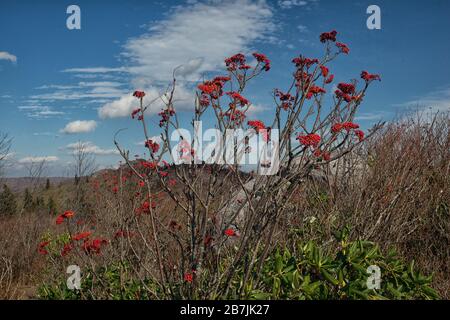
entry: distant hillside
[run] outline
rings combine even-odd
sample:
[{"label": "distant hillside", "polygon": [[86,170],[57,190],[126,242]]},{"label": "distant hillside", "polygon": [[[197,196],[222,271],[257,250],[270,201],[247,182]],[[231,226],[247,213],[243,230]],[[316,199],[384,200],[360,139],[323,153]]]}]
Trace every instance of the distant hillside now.
[{"label": "distant hillside", "polygon": [[74,178],[62,177],[48,177],[50,178],[44,177],[38,179],[38,180],[27,177],[19,177],[17,178],[1,178],[0,181],[1,185],[5,184],[14,192],[21,192],[28,188],[32,188],[35,184],[40,187],[45,185],[48,178],[51,184],[55,186],[73,179]]}]

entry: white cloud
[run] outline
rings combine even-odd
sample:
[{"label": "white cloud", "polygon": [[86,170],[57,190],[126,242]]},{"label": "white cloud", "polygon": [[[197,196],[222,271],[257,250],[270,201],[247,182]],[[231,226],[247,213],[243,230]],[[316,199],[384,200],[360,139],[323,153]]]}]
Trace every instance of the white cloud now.
[{"label": "white cloud", "polygon": [[30,163],[43,162],[41,161],[50,162],[54,162],[59,160],[59,158],[55,156],[40,156],[32,157],[34,156],[30,156],[18,160],[18,162],[21,164]]},{"label": "white cloud", "polygon": [[269,108],[266,106],[258,104],[251,104],[246,112],[247,116],[251,116],[249,117],[255,116],[261,113],[265,113],[270,112],[270,108]]},{"label": "white cloud", "polygon": [[67,134],[84,133],[90,132],[94,131],[97,126],[97,122],[93,120],[77,120],[67,124],[64,129],[60,131]]},{"label": "white cloud", "polygon": [[80,147],[80,145],[81,145],[86,153],[90,153],[96,155],[115,155],[119,154],[118,150],[116,149],[104,149],[96,145],[90,141],[87,141],[83,142],[77,142],[66,145],[66,149],[68,149],[70,154],[74,154]]},{"label": "white cloud", "polygon": [[421,96],[416,99],[411,100],[404,103],[393,105],[399,107],[405,107],[417,109],[427,109],[434,113],[435,112],[450,112],[450,87],[446,87]]},{"label": "white cloud", "polygon": [[119,87],[123,85],[122,83],[113,81],[93,81],[91,82],[80,82],[77,84],[81,87],[103,87],[101,88],[110,87]]},{"label": "white cloud", "polygon": [[[124,46],[125,51],[121,54],[129,60],[128,72],[131,74],[133,87],[146,88],[146,102],[150,101],[160,95],[163,87],[172,80],[172,75],[175,68],[178,79],[177,88],[175,92],[175,107],[176,111],[185,110],[192,110],[194,103],[194,93],[188,83],[192,81],[198,81],[205,72],[221,70],[224,58],[239,52],[247,53],[251,52],[251,44],[258,40],[270,40],[269,34],[276,28],[272,20],[273,13],[265,1],[252,2],[245,0],[235,1],[214,1],[206,3],[194,3],[187,7],[179,7],[165,20],[152,25],[148,33],[136,38],[129,39]],[[129,116],[131,112],[137,105],[137,101],[130,95],[123,95],[117,100],[105,104],[99,110],[99,117],[104,118],[109,118]],[[157,101],[148,108],[150,115],[158,112],[163,105],[162,101]]]},{"label": "white cloud", "polygon": [[26,116],[30,118],[37,119],[46,119],[58,116],[62,116],[66,113],[62,111],[56,111],[51,108],[52,107],[37,104],[35,105],[29,105],[19,106],[18,109],[25,112]]},{"label": "white cloud", "polygon": [[[156,135],[158,136],[153,136],[149,137],[149,140],[153,140],[152,141],[157,143],[160,144],[162,143],[162,140],[160,135]],[[145,146],[145,142],[147,141],[143,140],[142,141],[136,142],[135,141],[134,145],[143,147]]]},{"label": "white cloud", "polygon": [[73,73],[100,73],[119,72],[125,72],[128,70],[124,67],[115,68],[103,67],[93,67],[89,68],[71,68],[62,70],[62,72]]},{"label": "white cloud", "polygon": [[297,28],[301,33],[305,33],[309,31],[308,27],[304,25],[298,25]]},{"label": "white cloud", "polygon": [[174,67],[184,65],[178,74],[189,80],[197,81],[203,72],[217,70],[223,63],[223,59],[228,56],[240,52],[247,53],[251,51],[249,46],[256,40],[268,39],[269,33],[276,28],[271,20],[273,13],[265,1],[252,2],[244,0],[236,1],[214,1],[207,3],[196,3],[188,7],[178,8],[170,15],[168,19],[152,25],[148,34],[127,41],[123,55],[131,61],[129,72],[136,77],[138,81],[146,81],[152,85],[156,81],[170,81]]},{"label": "white cloud", "polygon": [[48,92],[42,93],[36,95],[30,96],[30,99],[37,101],[42,101],[51,102],[61,100],[67,101],[80,100],[85,100],[84,103],[105,103],[113,99],[118,98],[125,94],[127,90],[122,89],[123,83],[115,81],[83,81],[73,85],[53,85],[55,84],[41,86],[35,89],[45,90],[49,90]]},{"label": "white cloud", "polygon": [[0,51],[0,60],[7,60],[12,62],[15,63],[17,62],[17,58],[16,56],[5,51]]},{"label": "white cloud", "polygon": [[[137,99],[130,94],[122,96],[120,99],[104,104],[98,111],[99,117],[103,119],[110,118],[125,117],[130,116],[131,112],[138,107],[139,103]],[[146,113],[150,115],[158,113],[164,106],[167,99],[163,92],[160,92],[154,87],[144,90],[146,95],[144,99],[144,105],[149,104]],[[182,86],[176,88],[174,95],[175,107],[177,111],[188,110],[193,110],[195,98],[193,90],[189,90]]]},{"label": "white cloud", "polygon": [[310,4],[319,1],[317,0],[279,0],[278,3],[279,6],[283,9],[290,9],[294,7],[301,7],[306,6]]}]

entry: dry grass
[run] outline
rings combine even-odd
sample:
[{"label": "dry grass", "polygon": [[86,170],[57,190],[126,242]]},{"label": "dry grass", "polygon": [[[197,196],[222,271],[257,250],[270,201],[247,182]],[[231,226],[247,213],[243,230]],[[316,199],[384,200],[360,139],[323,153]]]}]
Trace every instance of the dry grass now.
[{"label": "dry grass", "polygon": [[[351,238],[362,238],[375,241],[384,248],[393,247],[407,260],[414,259],[422,271],[435,274],[434,286],[444,298],[450,298],[450,187],[450,154],[449,115],[440,115],[432,120],[413,117],[388,125],[350,154],[329,165],[325,170],[324,180],[313,179],[302,186],[289,204],[289,210],[277,229],[273,241],[279,245],[288,244],[290,234],[294,231],[305,239],[317,239],[325,246],[330,245],[333,232],[347,225],[351,227]],[[158,279],[154,257],[154,248],[151,244],[151,221],[147,215],[137,220],[134,214],[128,218],[123,215],[134,211],[141,203],[134,195],[138,190],[135,179],[130,178],[124,182],[122,178],[127,172],[115,172],[116,177],[102,176],[96,178],[83,187],[82,203],[75,203],[75,187],[71,183],[56,187],[51,192],[54,196],[59,194],[58,203],[61,210],[77,208],[82,223],[72,225],[70,232],[74,234],[81,231],[94,230],[95,236],[111,239],[111,245],[106,247],[101,255],[88,260],[78,248],[68,260],[47,262],[36,252],[38,244],[46,233],[61,234],[64,230],[54,224],[54,217],[42,212],[25,213],[12,217],[0,217],[0,299],[24,298],[24,287],[35,287],[41,283],[64,275],[64,268],[69,262],[87,266],[106,266],[118,261],[128,261],[134,270],[134,276],[152,274]],[[158,196],[158,222],[161,228],[169,228],[171,221],[177,221],[181,226],[185,225],[179,208],[167,197]],[[177,267],[178,256],[188,253],[181,252],[174,238],[169,237],[162,239],[164,253],[169,253],[166,262],[172,272],[168,277],[177,278],[179,271]],[[122,187],[128,191],[117,194],[111,193],[111,179],[116,179]],[[137,235],[121,239],[113,239],[116,230],[124,230]],[[108,298],[107,293],[100,288],[93,289],[98,297]],[[100,185],[92,190],[92,181],[98,181]]]}]

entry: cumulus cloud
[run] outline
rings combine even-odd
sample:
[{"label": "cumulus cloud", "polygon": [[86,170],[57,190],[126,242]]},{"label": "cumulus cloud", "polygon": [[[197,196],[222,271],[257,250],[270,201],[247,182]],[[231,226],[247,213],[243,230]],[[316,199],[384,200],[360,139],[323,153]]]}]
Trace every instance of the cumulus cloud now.
[{"label": "cumulus cloud", "polygon": [[67,124],[64,129],[60,131],[67,134],[84,133],[90,132],[94,131],[97,126],[97,122],[93,120],[77,120]]},{"label": "cumulus cloud", "polygon": [[17,57],[14,55],[5,51],[0,51],[0,60],[7,60],[12,62],[15,63],[17,62]]},{"label": "cumulus cloud", "polygon": [[118,150],[116,149],[104,149],[94,144],[94,143],[90,141],[80,142],[82,141],[78,142],[72,143],[66,146],[66,149],[69,150],[70,155],[75,153],[82,147],[84,152],[96,155],[114,155],[119,154]]},{"label": "cumulus cloud", "polygon": [[[192,110],[194,103],[194,93],[189,84],[190,81],[198,81],[204,73],[219,70],[225,57],[238,52],[251,53],[251,44],[259,40],[270,40],[269,34],[276,28],[272,21],[273,12],[265,1],[252,2],[245,0],[226,1],[226,3],[217,0],[205,3],[193,3],[189,6],[176,8],[166,20],[153,24],[146,34],[136,38],[129,39],[124,46],[125,50],[122,54],[128,61],[129,66],[127,70],[132,78],[133,87],[146,88],[146,100],[150,101],[159,96],[162,89],[171,80],[175,67],[178,80],[178,86],[175,95],[175,110]],[[135,108],[136,101],[130,96],[125,95],[114,101],[106,103],[99,110],[99,117],[104,118],[109,118],[129,116],[130,112]],[[157,101],[149,107],[149,113],[154,113],[160,110],[163,105],[162,101]]]},{"label": "cumulus cloud", "polygon": [[156,81],[170,81],[173,69],[178,66],[183,65],[178,74],[195,82],[203,72],[217,70],[218,66],[222,64],[225,57],[238,52],[249,53],[250,45],[256,40],[268,39],[268,34],[276,28],[271,19],[273,14],[269,6],[264,1],[252,2],[243,0],[225,2],[215,1],[207,3],[197,3],[190,6],[176,9],[168,19],[152,25],[148,34],[127,41],[123,55],[130,59],[131,65],[129,71],[138,78],[145,78],[152,84]]},{"label": "cumulus cloud", "polygon": [[42,162],[44,161],[47,162],[54,162],[59,160],[59,158],[55,156],[38,156],[32,157],[34,156],[28,156],[30,157],[25,157],[17,161],[21,164],[33,163]]}]

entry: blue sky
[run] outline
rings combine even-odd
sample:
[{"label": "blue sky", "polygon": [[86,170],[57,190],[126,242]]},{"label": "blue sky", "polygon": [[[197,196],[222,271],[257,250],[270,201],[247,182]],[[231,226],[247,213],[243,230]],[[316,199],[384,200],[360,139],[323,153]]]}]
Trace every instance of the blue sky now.
[{"label": "blue sky", "polygon": [[[149,96],[156,95],[169,82],[172,68],[182,64],[179,111],[183,119],[190,119],[192,85],[205,76],[221,74],[222,61],[226,56],[239,52],[263,51],[272,61],[272,69],[250,85],[248,97],[255,105],[253,117],[264,120],[274,108],[270,94],[273,88],[286,88],[292,72],[291,58],[300,55],[321,56],[323,47],[317,38],[321,32],[337,29],[338,38],[350,46],[350,55],[341,57],[330,66],[337,83],[357,78],[362,69],[381,74],[383,81],[372,86],[360,111],[358,121],[365,129],[380,119],[388,120],[412,106],[430,107],[434,110],[450,110],[449,50],[450,2],[445,0],[417,1],[330,1],[326,0],[256,1],[47,1],[4,1],[0,2],[0,130],[14,137],[10,158],[15,163],[6,173],[11,176],[25,175],[25,164],[34,159],[46,158],[51,164],[50,175],[64,175],[71,160],[71,145],[79,140],[87,143],[101,166],[113,166],[119,161],[112,142],[113,135],[119,128],[129,128],[121,136],[121,142],[133,153],[143,154],[142,135],[138,125],[130,119],[129,112],[135,102],[129,97],[135,88],[144,89]],[[81,9],[81,30],[68,30],[66,26],[66,7],[76,3]],[[369,30],[366,26],[366,7],[376,3],[381,9],[381,30]],[[150,120],[151,134],[158,135],[157,115],[153,115]],[[159,111],[156,105],[151,114]]]}]

